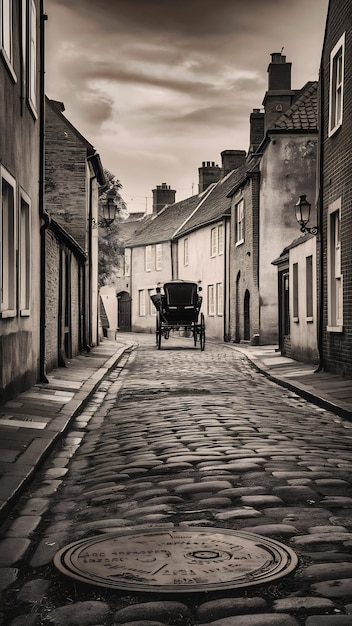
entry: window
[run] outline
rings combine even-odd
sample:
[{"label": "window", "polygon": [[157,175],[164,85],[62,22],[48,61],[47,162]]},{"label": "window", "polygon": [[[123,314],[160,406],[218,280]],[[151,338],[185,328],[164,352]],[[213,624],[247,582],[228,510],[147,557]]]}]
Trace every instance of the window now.
[{"label": "window", "polygon": [[299,308],[298,291],[298,263],[294,263],[292,269],[293,275],[292,279],[293,283],[293,309],[292,307],[293,315],[293,320],[297,322],[299,321]]},{"label": "window", "polygon": [[217,252],[217,230],[216,228],[212,228],[211,231],[211,257],[212,257],[216,256]]},{"label": "window", "polygon": [[131,250],[130,248],[126,248],[125,250],[124,257],[124,276],[126,277],[130,277],[131,265]]},{"label": "window", "polygon": [[218,255],[223,254],[223,228],[222,224],[218,226]]},{"label": "window", "polygon": [[37,76],[37,14],[34,0],[30,0],[29,5],[28,34],[28,69],[27,67],[28,75],[28,100],[33,112],[36,112],[37,99],[36,98]]},{"label": "window", "polygon": [[20,316],[26,316],[30,315],[30,275],[31,271],[30,258],[30,201],[24,192],[21,192],[19,226],[19,300]]},{"label": "window", "polygon": [[146,312],[145,307],[145,291],[143,290],[139,290],[138,294],[139,298],[139,316],[145,316]]},{"label": "window", "polygon": [[146,246],[145,251],[145,270],[146,272],[150,272],[151,270],[152,252],[152,246]]},{"label": "window", "polygon": [[13,41],[12,18],[12,0],[0,0],[0,13],[1,11],[0,20],[1,30],[0,34],[1,38],[0,43],[1,44],[0,48],[2,55],[10,69],[12,68],[13,60]]},{"label": "window", "polygon": [[223,228],[222,224],[219,225],[211,229],[211,257],[213,257],[219,254],[219,255],[223,253]]},{"label": "window", "polygon": [[16,192],[16,183],[12,176],[3,168],[1,168],[1,192],[0,201],[2,214],[1,227],[1,317],[12,317],[16,315],[16,230],[17,226],[16,221],[16,208],[15,204]]},{"label": "window", "polygon": [[208,285],[208,315],[210,316],[214,316],[215,314],[215,310],[214,291],[214,285]]},{"label": "window", "polygon": [[340,219],[340,201],[336,201],[329,207],[328,224],[328,326],[327,330],[334,332],[341,332],[343,324],[343,277],[341,273],[341,247],[340,232],[341,228]]},{"label": "window", "polygon": [[187,266],[189,262],[188,251],[188,238],[185,238],[184,241],[184,246],[183,250],[184,254],[184,265]]},{"label": "window", "polygon": [[217,316],[222,316],[223,314],[223,287],[222,283],[217,283],[216,286],[216,300]]},{"label": "window", "polygon": [[235,240],[236,246],[244,242],[244,204],[243,200],[239,200],[241,201],[235,205]]},{"label": "window", "polygon": [[158,270],[158,271],[162,269],[162,244],[157,244],[156,247],[156,270]]},{"label": "window", "polygon": [[311,255],[306,258],[306,315],[307,321],[313,321],[313,259]]},{"label": "window", "polygon": [[343,35],[332,50],[330,56],[330,83],[329,106],[329,137],[342,125],[343,109],[343,90],[344,68],[345,35],[345,34]]}]

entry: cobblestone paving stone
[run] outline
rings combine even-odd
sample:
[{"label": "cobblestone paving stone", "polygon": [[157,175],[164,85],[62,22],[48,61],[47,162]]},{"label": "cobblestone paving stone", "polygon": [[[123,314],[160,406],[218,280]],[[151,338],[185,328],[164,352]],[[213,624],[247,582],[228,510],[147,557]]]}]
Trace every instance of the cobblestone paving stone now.
[{"label": "cobblestone paving stone", "polygon": [[[191,347],[188,339],[171,339],[157,351],[152,335],[131,336],[136,343],[130,357],[103,381],[58,448],[50,456],[2,529],[0,544],[0,623],[6,626],[169,626],[346,626],[352,623],[352,485],[351,424],[274,384],[254,369],[242,354],[226,346],[207,343],[205,353]],[[58,573],[51,562],[58,549],[76,540],[112,532],[178,526],[230,529],[252,532],[281,541],[298,553],[298,569],[279,580],[238,589],[192,594],[156,594],[82,586]]]}]

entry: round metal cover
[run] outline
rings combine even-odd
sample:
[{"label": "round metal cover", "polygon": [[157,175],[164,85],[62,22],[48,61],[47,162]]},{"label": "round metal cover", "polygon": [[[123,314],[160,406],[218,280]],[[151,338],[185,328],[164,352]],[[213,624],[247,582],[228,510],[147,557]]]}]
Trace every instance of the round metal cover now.
[{"label": "round metal cover", "polygon": [[194,528],[190,529],[165,529],[160,528],[144,531],[131,531],[127,534],[115,533],[97,536],[75,542],[63,548],[55,555],[54,564],[63,573],[79,581],[108,588],[170,593],[195,592],[245,587],[271,581],[288,574],[296,567],[298,560],[294,552],[279,542],[251,533],[221,529]]}]

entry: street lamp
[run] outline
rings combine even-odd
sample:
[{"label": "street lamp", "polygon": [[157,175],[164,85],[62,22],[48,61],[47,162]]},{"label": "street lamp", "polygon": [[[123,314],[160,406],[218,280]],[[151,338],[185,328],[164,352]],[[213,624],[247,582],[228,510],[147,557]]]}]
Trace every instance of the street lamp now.
[{"label": "street lamp", "polygon": [[312,227],[308,227],[306,226],[309,221],[310,217],[311,204],[307,200],[305,195],[300,195],[299,199],[295,206],[295,213],[298,224],[299,222],[301,232],[305,233],[306,232],[311,233],[309,234],[317,235],[318,229],[316,226]]},{"label": "street lamp", "polygon": [[103,206],[103,216],[106,226],[111,225],[115,218],[117,205],[115,201],[116,195],[116,191],[113,187],[106,193],[106,201]]}]

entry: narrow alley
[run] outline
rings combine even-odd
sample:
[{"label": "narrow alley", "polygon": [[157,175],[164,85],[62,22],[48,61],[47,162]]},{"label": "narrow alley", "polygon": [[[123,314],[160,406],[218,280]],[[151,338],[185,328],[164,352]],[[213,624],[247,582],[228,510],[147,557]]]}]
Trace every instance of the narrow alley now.
[{"label": "narrow alley", "polygon": [[[0,568],[2,579],[15,567],[17,579],[2,592],[0,623],[4,626],[114,626],[296,626],[349,626],[352,622],[352,461],[351,457],[352,423],[275,384],[254,368],[245,355],[230,345],[207,343],[204,353],[187,338],[171,336],[157,351],[153,334],[130,335],[131,348],[125,360],[110,371],[37,473],[1,529]],[[175,529],[185,530],[200,529],[254,533],[265,541],[275,540],[297,555],[298,561],[288,574],[252,585],[249,575],[248,584],[200,589],[187,571],[189,590],[154,592],[147,579],[137,592],[131,584],[116,590],[100,584],[82,584],[79,579],[67,575],[52,560],[66,545],[89,538],[145,533],[146,542],[152,529],[163,531]]]}]

